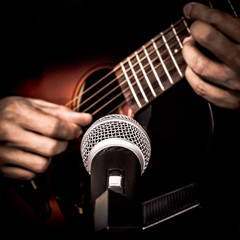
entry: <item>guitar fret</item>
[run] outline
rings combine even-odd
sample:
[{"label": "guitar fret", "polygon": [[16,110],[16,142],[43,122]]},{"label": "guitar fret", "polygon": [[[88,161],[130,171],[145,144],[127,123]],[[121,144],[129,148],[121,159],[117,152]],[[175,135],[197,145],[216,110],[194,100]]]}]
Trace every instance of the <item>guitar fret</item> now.
[{"label": "guitar fret", "polygon": [[129,65],[134,77],[137,84],[143,97],[145,101],[146,102],[148,103],[149,101],[146,96],[141,84],[138,78],[131,62],[128,56],[127,60]]},{"label": "guitar fret", "polygon": [[183,77],[183,75],[174,57],[174,55],[173,55],[171,50],[163,33],[161,33],[162,38],[166,46],[168,51],[175,66],[180,76]]},{"label": "guitar fret", "polygon": [[147,51],[144,45],[143,48],[143,49],[146,56],[153,72],[155,77],[156,78],[158,83],[160,87],[163,91],[165,90],[164,86],[163,86],[161,81],[154,67]]},{"label": "guitar fret", "polygon": [[139,100],[133,87],[128,76],[124,66],[122,62],[121,61],[120,65],[125,77],[125,78],[127,81],[129,87],[136,102],[139,108],[143,107],[142,106]]},{"label": "guitar fret", "polygon": [[120,69],[116,71],[117,77],[126,100],[130,105],[133,112],[137,112],[138,109],[144,106],[158,96],[176,82],[180,80],[183,74],[180,75],[179,72],[183,73],[186,66],[180,51],[182,49],[181,45],[184,38],[189,35],[183,16],[180,20],[164,31],[164,37],[162,33],[156,36],[136,51],[122,61],[120,65]]},{"label": "guitar fret", "polygon": [[185,19],[183,19],[183,22],[189,34],[190,34],[190,30],[187,23]]},{"label": "guitar fret", "polygon": [[[143,74],[150,89],[154,97],[156,97],[156,94],[151,84],[149,79],[143,66],[137,52],[135,52],[136,57],[138,62]],[[151,64],[150,61],[149,63]]]},{"label": "guitar fret", "polygon": [[165,72],[171,84],[173,84],[173,82],[172,78],[169,73],[167,68],[166,67],[166,66],[162,58],[160,53],[154,40],[152,38],[152,42],[156,52],[162,65]]},{"label": "guitar fret", "polygon": [[[83,88],[79,90],[79,96],[70,102],[76,101],[74,105],[74,110],[80,111],[80,106],[83,111],[88,111],[93,113],[93,115],[112,104],[114,100],[114,106],[115,110],[121,104],[126,101],[134,114],[141,108],[151,101],[182,78],[186,68],[186,64],[180,50],[183,48],[183,40],[190,35],[189,21],[183,17],[149,41],[116,66],[111,73],[107,75],[89,87],[86,91],[82,92]],[[211,7],[222,9],[226,12],[230,13],[234,16],[238,17],[240,11],[239,0],[226,0],[222,1],[214,0],[207,1]],[[95,91],[93,90],[98,83],[103,87],[100,89]],[[83,102],[81,98],[84,93],[88,97]],[[97,98],[98,94],[102,93],[103,91],[105,95]],[[113,77],[111,81],[107,81],[109,76]],[[108,90],[111,85],[112,89]],[[105,98],[107,101],[104,103]]]},{"label": "guitar fret", "polygon": [[175,28],[174,25],[171,25],[172,30],[181,48],[183,48],[183,46],[180,40]]},{"label": "guitar fret", "polygon": [[177,35],[182,46],[182,43],[185,38],[190,36],[189,31],[189,30],[186,26],[186,24],[184,22],[182,17],[182,21],[177,24],[178,25],[173,25]]}]

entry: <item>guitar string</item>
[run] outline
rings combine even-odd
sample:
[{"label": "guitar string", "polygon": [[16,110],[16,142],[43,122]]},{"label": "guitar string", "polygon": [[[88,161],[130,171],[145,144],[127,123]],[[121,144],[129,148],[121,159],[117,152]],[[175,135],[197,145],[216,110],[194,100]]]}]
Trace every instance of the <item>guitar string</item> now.
[{"label": "guitar string", "polygon": [[[116,90],[124,84],[126,83],[126,79],[125,81],[123,81],[117,86],[110,91],[108,93],[99,99],[95,102],[96,104],[103,99],[103,97],[105,97],[112,93],[112,92]],[[79,105],[84,105],[86,101],[88,101],[93,97],[99,93],[103,88],[96,92],[83,102],[80,104]],[[153,60],[152,58],[152,62],[154,62],[160,58],[156,55],[156,56]],[[165,58],[164,62],[168,62],[167,61],[172,58],[169,56],[166,58]],[[163,66],[162,65],[162,63],[159,64],[155,66],[155,70],[159,67]],[[150,71],[146,72],[147,76],[148,75],[153,72],[152,68]],[[93,105],[93,104],[84,110],[87,111],[89,110]],[[144,77],[144,75],[142,75],[139,79],[140,82]],[[156,49],[155,49],[149,54],[156,53]],[[137,75],[140,71],[141,73],[141,69],[140,69],[136,72]],[[143,66],[144,67],[149,66],[149,63]],[[135,80],[132,84],[134,86],[136,84]],[[112,83],[116,78],[109,82]],[[130,88],[128,87],[127,87],[124,92]],[[131,78],[134,76],[132,75],[128,77]],[[162,76],[166,76],[166,74],[165,74]],[[108,85],[110,85],[109,83]],[[77,106],[79,107],[81,106]]]},{"label": "guitar string", "polygon": [[[231,8],[232,14],[236,16],[237,18],[238,16],[238,15],[235,10],[235,9],[232,4],[230,0],[228,0],[228,2]],[[110,100],[110,101],[104,104],[104,106],[103,106],[94,112],[94,114],[101,110],[105,105],[110,104],[108,103],[114,100]],[[117,96],[121,95],[122,94],[126,91],[126,88],[123,92],[118,94]],[[176,33],[176,37],[178,37],[178,33]],[[175,23],[175,27],[177,24],[179,23]],[[134,82],[134,86],[136,83],[137,82]],[[186,27],[187,28],[188,28],[187,24]],[[170,28],[167,30],[171,30]],[[124,102],[128,100],[126,98],[126,100]],[[175,30],[174,27],[173,29]],[[174,26],[173,24],[172,26]],[[210,4],[210,1],[209,2]],[[184,21],[184,18],[183,19]],[[115,97],[116,99],[116,96]]]},{"label": "guitar string", "polygon": [[[227,0],[231,8],[233,14],[237,16],[236,13],[236,12],[230,0]],[[182,17],[176,23],[172,25],[173,27],[177,26],[177,25],[182,23],[185,19],[186,18]],[[94,85],[98,84],[99,81],[101,81],[101,79],[87,89],[84,90],[83,94],[85,93],[93,87],[94,87]],[[152,39],[155,41],[156,41],[161,38],[161,33],[159,34]],[[163,34],[167,34],[170,30],[171,32],[171,27],[170,27],[164,31],[163,30]],[[135,57],[133,52],[129,57],[131,61],[134,57]],[[151,43],[151,41],[149,41],[149,42],[145,44],[146,49]],[[138,53],[143,53],[142,47]],[[126,59],[121,62],[127,63],[127,57]],[[145,56],[140,60],[145,60],[146,58],[146,56]],[[209,0],[209,4],[212,8],[211,2]],[[138,63],[136,62],[133,66],[133,67],[137,65]],[[178,34],[185,29],[183,29],[179,32],[176,33]],[[124,74],[123,73],[118,76],[118,77],[122,77],[120,76]],[[148,53],[151,55],[152,53],[153,52]],[[130,68],[128,68],[127,70],[128,72]],[[109,74],[113,73],[113,71],[109,73]],[[117,69],[118,70],[120,67],[117,68]],[[171,40],[170,38],[168,41]],[[131,57],[132,55],[132,59]],[[132,77],[131,75],[130,77]],[[76,98],[78,98],[77,96]],[[74,99],[73,100],[74,102]]]},{"label": "guitar string", "polygon": [[[121,86],[122,85],[126,83],[126,79],[125,81],[122,81],[119,85],[112,89],[106,94],[104,95],[96,101],[91,105],[87,107],[84,111],[85,112],[92,108],[93,107],[97,104],[102,100],[108,96],[112,93],[120,88]],[[119,95],[123,94],[125,92],[130,88],[128,87],[126,88],[121,92],[120,93]],[[156,69],[160,67],[161,67],[161,63],[157,65],[156,64],[155,69]],[[79,105],[75,107],[75,110],[81,106],[84,104],[79,104]],[[153,71],[151,70],[146,73],[147,75]],[[133,84],[132,82],[132,86],[135,86],[136,82],[134,82]],[[141,81],[141,79],[145,76],[141,76],[143,77],[139,78],[139,81]],[[164,60],[166,61],[170,59],[170,57],[166,59]],[[154,61],[155,61],[157,57],[156,57]],[[167,74],[163,75],[163,76],[167,76],[165,75]],[[93,96],[89,97],[92,98],[92,97]],[[113,101],[115,99],[114,97]],[[126,100],[128,100],[127,98]]]},{"label": "guitar string", "polygon": [[[117,86],[105,95],[103,96],[90,106],[89,106],[82,112],[85,112],[92,108],[95,105],[102,100],[102,99],[110,94],[117,89],[123,84],[127,81],[126,80],[122,82],[121,83],[121,84]],[[86,101],[88,101],[96,95],[102,90],[106,88],[103,88],[99,90],[90,97],[83,102],[77,105],[73,110],[77,110],[80,106],[84,105]],[[161,67],[162,63],[158,64],[155,68],[156,69],[159,67]],[[117,80],[117,78],[115,78],[108,84],[106,85],[110,85],[113,81]],[[156,52],[156,49],[155,49],[149,53],[150,55],[155,52]],[[168,58],[164,59],[164,62],[168,61],[170,59],[169,55]],[[175,38],[176,37],[175,35],[171,38],[167,40],[169,41]],[[153,62],[159,57],[155,57],[155,59],[152,59],[152,63]],[[150,73],[154,70],[151,70],[146,73],[148,74]],[[131,84],[134,86],[137,83],[135,82]],[[130,87],[126,88],[124,92],[127,90],[130,89],[128,88]],[[178,34],[185,29],[182,29],[181,31],[176,34]],[[110,101],[110,102],[116,99],[116,97]],[[159,47],[164,46],[164,42],[163,44]],[[149,63],[144,66],[144,67],[149,65]],[[141,80],[144,76],[138,79]],[[146,59],[146,57],[140,60],[143,61],[141,60]],[[141,70],[139,69],[136,73],[137,73]],[[134,75],[132,75],[128,77],[130,77],[130,78]],[[117,95],[121,95],[123,92],[119,94]],[[175,44],[177,42],[176,40]],[[176,55],[178,53],[177,51]],[[136,62],[135,66],[137,64]],[[165,76],[165,75],[166,74],[162,75]],[[157,39],[159,39],[158,37]],[[178,43],[177,45],[179,45]],[[126,100],[128,100],[127,98]],[[170,29],[171,31],[171,28]]]},{"label": "guitar string", "polygon": [[[110,72],[102,78],[101,78],[95,83],[91,85],[91,86],[84,90],[82,94],[84,94],[86,93],[95,86],[101,82],[107,77],[116,71],[120,69],[120,65],[119,67],[116,67]],[[69,101],[65,106],[68,106],[79,98],[81,96],[76,96],[76,97]],[[182,18],[174,24],[172,25],[175,27],[179,24],[180,24],[185,20]],[[161,34],[159,34],[152,39],[155,41],[157,41],[161,39]],[[113,79],[106,87],[111,84],[115,81],[120,77],[123,75],[121,73],[117,78]],[[166,34],[172,30],[171,26],[170,28],[169,28],[162,32],[165,34]],[[145,44],[146,47],[150,46],[152,44],[150,40],[149,42]],[[144,53],[142,48],[138,50],[138,54]],[[135,57],[134,54],[133,54],[128,57],[132,60]],[[182,29],[176,34],[180,34],[186,28]],[[141,62],[146,59],[146,56],[144,56],[141,60]],[[121,62],[126,63],[127,60],[125,59]],[[168,39],[168,41],[172,40],[175,36],[171,37],[173,38]],[[165,45],[164,44],[163,42],[163,44],[158,47],[160,48]],[[133,66],[135,67],[137,65],[137,61]],[[151,54],[155,51],[154,50],[149,53],[150,54]],[[129,68],[125,70],[129,71],[131,69]],[[148,64],[144,66],[144,67],[148,65]]]},{"label": "guitar string", "polygon": [[[99,108],[92,113],[92,115],[94,115],[98,112],[104,107],[112,102],[123,94],[128,90],[129,90],[129,87],[126,88],[121,92],[116,95],[112,98],[111,99],[111,100],[107,102]],[[86,112],[97,104],[104,98],[119,88],[119,86],[116,86],[116,87],[106,94],[100,98],[95,102],[91,105],[89,106],[84,110],[81,112]],[[157,69],[159,67],[161,67],[161,63],[157,65],[156,64],[155,69]],[[126,98],[125,101],[122,102],[117,105],[120,105],[126,101],[130,100],[128,99],[130,98]],[[126,81],[127,80],[123,81],[120,85],[125,83]],[[153,72],[152,71],[151,69],[150,71],[146,73],[149,74],[149,72]],[[136,85],[136,82],[135,82],[131,85]],[[171,59],[170,55],[168,58],[169,59]],[[162,75],[165,76],[166,76],[166,74]],[[78,105],[77,109],[79,107]]]},{"label": "guitar string", "polygon": [[[74,110],[82,106],[87,102],[94,97],[99,93],[104,90],[110,85],[118,79],[116,78],[113,79],[113,80],[108,83],[102,88],[97,91],[88,98],[86,99],[73,109]],[[117,86],[110,91],[109,91],[107,95],[104,96],[106,96],[113,92],[115,90],[120,87],[125,83],[126,83],[126,79],[125,81],[123,81]],[[149,53],[149,55],[156,53],[156,48]],[[156,56],[153,60],[152,58],[152,62],[154,62],[159,59],[157,55]],[[168,61],[171,58],[169,57],[167,58],[165,58],[164,62]],[[138,70],[134,72],[137,74],[142,71],[141,70],[141,69]],[[146,72],[147,75],[153,72],[153,70]],[[141,76],[139,79],[140,82],[144,77],[145,76]],[[94,103],[96,103],[96,104],[104,97],[102,97]],[[92,105],[85,109],[85,111],[86,111],[92,107]],[[155,69],[156,69],[162,65],[160,64],[155,67]],[[151,65],[148,63],[143,66],[144,67]],[[144,57],[141,61],[142,63],[142,60],[146,59],[146,57]],[[132,75],[128,77],[131,78],[134,76]],[[135,85],[135,81],[133,84]],[[138,63],[134,64],[137,65],[137,64]],[[129,89],[129,88],[130,87],[126,88]]]},{"label": "guitar string", "polygon": [[[123,92],[118,93],[115,97],[111,98],[111,100],[107,102],[99,108],[92,113],[92,115],[94,115],[98,112],[104,107],[112,102],[118,97],[119,97],[123,94],[128,90],[129,90],[129,87],[128,87],[126,88],[122,91]],[[118,104],[118,106],[124,103],[124,102],[128,102],[132,97],[129,99],[129,97],[127,97],[124,101]],[[85,112],[89,109],[90,109],[95,105],[97,104],[92,104],[92,105],[83,111],[84,112]],[[154,68],[157,69],[159,67],[161,67],[161,63],[159,64]],[[133,86],[137,84],[135,81],[132,85],[133,85]],[[118,86],[116,87],[115,87],[114,91],[118,88],[120,87]],[[171,59],[170,55],[168,59]],[[108,94],[104,96],[105,98]],[[166,76],[166,74],[162,75],[165,76]],[[101,99],[102,101],[103,96]],[[98,102],[101,100],[97,101],[99,100],[96,101]],[[153,70],[149,71],[152,72],[152,71]],[[127,80],[123,81],[126,82],[126,81]]]},{"label": "guitar string", "polygon": [[[229,5],[230,5],[231,10],[231,14],[235,16],[236,17],[238,17],[238,15],[233,6],[232,2],[229,0],[227,0]],[[174,26],[175,26],[179,23],[178,22],[173,25],[171,26],[173,26],[173,30],[175,31]],[[98,112],[98,111],[102,109],[102,106],[101,108],[95,111],[94,114]],[[176,38],[178,38],[178,36],[179,32],[176,32]],[[126,88],[124,92],[123,90],[123,92],[118,94],[118,96],[122,94],[126,91]],[[110,99],[110,101],[104,104],[104,106],[108,104],[110,104],[108,103],[112,101]],[[210,1],[209,2],[210,6],[213,7]],[[124,102],[128,100],[127,97]],[[187,24],[186,27],[189,31]],[[133,85],[137,84],[136,83],[135,81]],[[183,20],[184,22],[184,18],[183,16]],[[167,30],[171,30],[170,28]],[[179,44],[181,45],[180,41]],[[152,53],[151,51],[150,56]],[[157,65],[156,69],[158,67]],[[186,24],[186,22],[184,23]],[[130,77],[132,77],[131,75]],[[190,31],[189,32],[190,34]]]},{"label": "guitar string", "polygon": [[[100,82],[106,78],[108,76],[113,73],[115,69],[112,70],[112,71],[101,79],[97,81],[94,85],[98,84]],[[73,102],[77,100],[81,96],[77,96],[67,103],[66,106],[70,105]],[[172,25],[174,27],[181,23],[185,20],[183,16],[181,19],[176,22],[176,23]],[[233,7],[232,3],[228,0],[228,4],[229,3],[232,10],[234,14],[235,15],[236,15],[235,10]],[[171,27],[162,32],[165,34],[171,31]],[[77,109],[85,103],[80,103],[80,104],[76,106],[73,110],[75,110]],[[153,38],[154,39],[159,39],[161,38],[160,34]],[[93,87],[93,85],[91,86],[82,93],[86,92]],[[148,47],[151,43],[150,41],[144,45]],[[107,84],[108,86],[116,80],[117,80],[116,78],[113,80],[108,84]],[[142,54],[140,53],[143,52],[142,48],[141,47],[141,51],[138,51],[138,54]],[[140,60],[143,61],[146,57],[147,56]],[[151,55],[152,53],[153,52],[148,53]],[[125,62],[127,61],[126,59],[122,62],[126,61]],[[135,57],[133,56],[131,59],[132,59]],[[170,38],[168,41],[171,40]],[[136,61],[135,66],[137,63]],[[179,34],[179,33],[180,32],[176,33]],[[130,69],[126,70],[129,71],[129,70]],[[120,68],[119,66],[118,69]],[[119,75],[118,77],[120,77]],[[131,75],[130,77],[132,77]],[[210,4],[210,1],[209,2]]]},{"label": "guitar string", "polygon": [[[82,94],[85,94],[87,92],[102,81],[111,74],[115,71],[119,70],[121,68],[119,67],[115,67],[112,71],[102,78],[98,80],[95,84],[92,85],[88,88],[84,90]],[[71,101],[66,104],[66,106],[71,104],[73,102],[79,98],[79,96],[76,97],[71,100]],[[152,38],[156,41],[158,41],[161,37],[160,33],[159,35],[158,35],[154,38]],[[181,19],[177,22],[176,22],[174,26],[177,26],[177,24],[180,24],[182,19]],[[168,29],[164,31],[166,32],[163,34],[169,33],[167,32],[171,31],[171,28]],[[151,43],[151,41],[150,41],[144,46],[148,47]],[[140,54],[143,52],[142,48],[137,52]],[[135,57],[133,56],[132,58],[130,54],[129,58],[132,60]],[[146,56],[140,60],[142,61],[146,59]],[[122,76],[123,74],[123,73],[119,75],[118,78]],[[164,43],[159,47],[160,49],[163,45],[164,47]],[[127,60],[126,59],[121,62],[126,62]],[[134,68],[137,64],[137,61],[134,65]],[[112,80],[114,80],[115,81],[118,79],[116,78]],[[131,69],[129,68],[126,70],[128,71]],[[152,52],[149,54],[152,54],[153,50]],[[114,81],[111,81],[111,82],[112,83]],[[183,28],[182,32],[184,30]],[[178,32],[179,33],[182,31]],[[170,38],[169,41],[171,40]]]},{"label": "guitar string", "polygon": [[[98,84],[102,82],[104,80],[110,75],[116,71],[120,69],[121,68],[117,65],[119,67],[116,67],[106,75],[98,80],[98,81],[93,84],[82,92],[82,94],[85,94],[94,87]],[[74,98],[65,105],[66,106],[70,105],[72,103],[77,100],[80,96],[77,96]],[[119,79],[116,78],[114,79],[106,85],[104,86],[106,87],[113,83],[115,81]],[[144,51],[142,49],[138,50],[138,52],[139,54]],[[134,57],[134,56],[132,57],[131,58],[131,54],[129,57],[131,61]],[[150,45],[150,42],[149,42],[145,45],[148,46]],[[122,73],[117,77],[120,77],[124,74]],[[145,55],[145,57],[140,60],[143,61],[146,57]],[[134,67],[137,65],[137,61],[134,65]],[[125,70],[129,71],[131,69],[129,68]],[[124,60],[121,62],[126,62],[126,60]],[[160,39],[160,35],[159,33],[159,38],[157,39]],[[88,99],[84,101],[84,102],[88,100]],[[84,104],[83,102],[80,104]],[[150,55],[152,53],[151,51]]]}]

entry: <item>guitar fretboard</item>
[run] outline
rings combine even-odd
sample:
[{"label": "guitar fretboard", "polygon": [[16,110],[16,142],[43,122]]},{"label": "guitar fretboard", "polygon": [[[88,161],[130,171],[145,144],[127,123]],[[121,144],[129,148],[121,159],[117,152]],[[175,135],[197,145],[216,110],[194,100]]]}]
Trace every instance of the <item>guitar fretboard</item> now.
[{"label": "guitar fretboard", "polygon": [[[190,35],[189,23],[188,20],[183,17],[167,29],[156,36],[132,54],[117,65],[114,69],[115,74],[117,78],[123,94],[128,104],[134,113],[146,105],[183,78],[186,66],[186,64],[182,56],[183,40]],[[238,16],[237,12],[239,5],[235,2],[238,0],[227,0],[219,2],[213,0],[211,1],[207,1],[211,7],[219,7],[230,13],[234,16]]]},{"label": "guitar fretboard", "polygon": [[156,98],[162,93],[168,89],[174,84],[184,77],[184,73],[186,66],[186,64],[182,56],[181,50],[183,46],[182,43],[185,37],[190,36],[190,31],[186,19],[182,18],[166,30],[156,36],[124,60],[118,65],[114,69],[123,93],[127,102],[134,113]]},{"label": "guitar fretboard", "polygon": [[[100,116],[111,112],[124,103],[127,102],[129,106],[134,114],[182,79],[184,78],[186,64],[182,56],[183,40],[190,35],[190,22],[182,16],[180,19],[173,24],[167,29],[161,32],[137,50],[114,67],[114,69],[83,91],[79,91],[77,95],[68,105],[72,104],[73,109],[79,111],[92,113],[93,115],[100,114]],[[202,2],[214,8],[222,9],[236,17],[240,16],[240,7],[239,0],[210,0],[212,1],[203,0]]]}]

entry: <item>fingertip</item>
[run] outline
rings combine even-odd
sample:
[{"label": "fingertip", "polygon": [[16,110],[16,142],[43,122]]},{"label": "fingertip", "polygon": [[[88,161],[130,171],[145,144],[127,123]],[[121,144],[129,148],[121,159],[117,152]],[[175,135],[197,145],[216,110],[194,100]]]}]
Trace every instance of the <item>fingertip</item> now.
[{"label": "fingertip", "polygon": [[82,120],[81,125],[85,126],[86,125],[90,124],[92,122],[92,118],[93,119],[91,114],[87,113],[80,113],[81,115]]},{"label": "fingertip", "polygon": [[185,5],[183,9],[183,12],[186,18],[190,19],[190,17],[192,9],[192,3],[189,3]]},{"label": "fingertip", "polygon": [[191,2],[187,4],[186,4],[183,9],[183,12],[185,16],[187,19],[191,20],[192,17],[191,16],[192,11],[193,7],[193,6],[197,4],[196,2]]},{"label": "fingertip", "polygon": [[188,37],[186,37],[183,41],[183,45],[184,45],[192,40],[192,37],[190,36]]},{"label": "fingertip", "polygon": [[70,111],[66,111],[68,112],[63,112],[65,113],[58,116],[63,120],[77,124],[81,126],[84,126],[88,124],[92,121],[92,115],[88,113],[78,112]]}]

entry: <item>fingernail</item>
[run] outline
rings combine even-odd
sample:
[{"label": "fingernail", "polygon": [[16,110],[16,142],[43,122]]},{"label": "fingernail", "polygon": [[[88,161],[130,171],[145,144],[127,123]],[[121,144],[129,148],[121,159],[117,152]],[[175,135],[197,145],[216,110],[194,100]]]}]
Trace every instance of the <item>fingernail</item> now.
[{"label": "fingernail", "polygon": [[187,37],[183,40],[183,45],[189,41],[191,40],[191,36]]},{"label": "fingernail", "polygon": [[185,5],[183,9],[183,12],[186,18],[190,19],[190,17],[192,9],[192,4],[190,3],[186,5]]},{"label": "fingernail", "polygon": [[82,124],[82,125],[86,126],[84,125],[87,125],[92,122],[92,115],[88,113],[79,113],[81,114]]},{"label": "fingernail", "polygon": [[91,118],[91,114],[87,113],[79,112],[71,112],[72,116],[79,118],[79,117],[88,119]]},{"label": "fingernail", "polygon": [[83,113],[86,121],[89,123],[92,121],[92,115],[88,113]]}]

